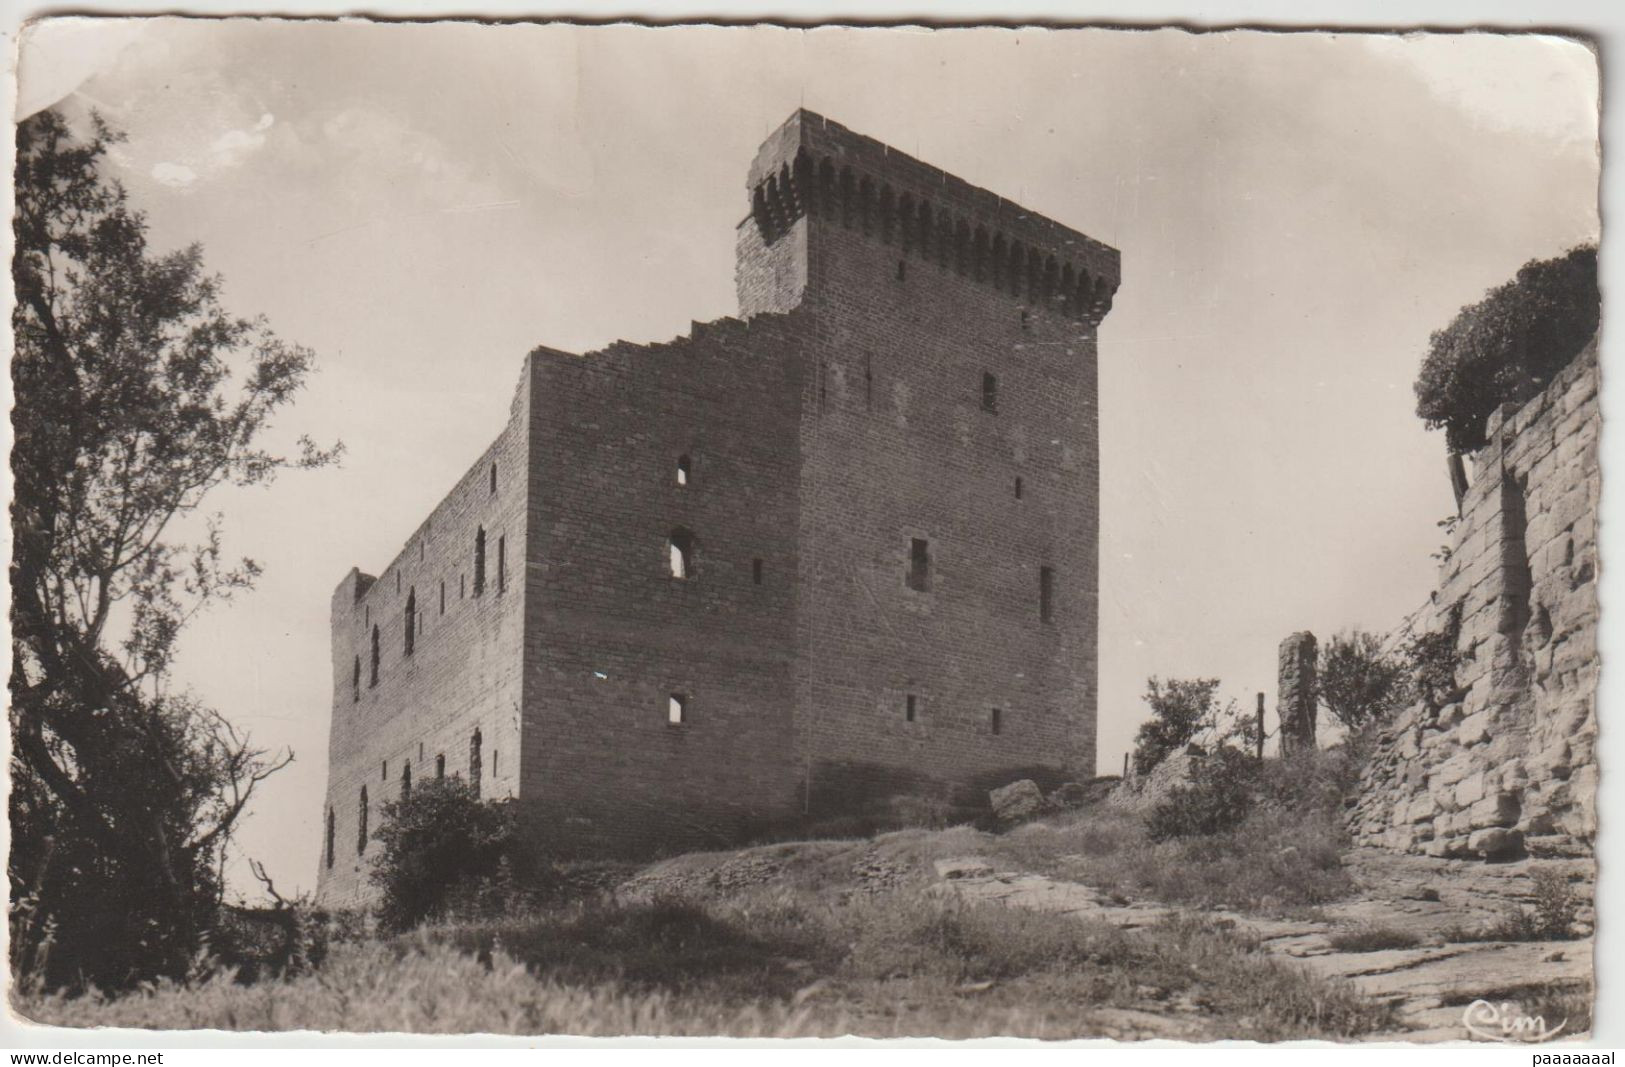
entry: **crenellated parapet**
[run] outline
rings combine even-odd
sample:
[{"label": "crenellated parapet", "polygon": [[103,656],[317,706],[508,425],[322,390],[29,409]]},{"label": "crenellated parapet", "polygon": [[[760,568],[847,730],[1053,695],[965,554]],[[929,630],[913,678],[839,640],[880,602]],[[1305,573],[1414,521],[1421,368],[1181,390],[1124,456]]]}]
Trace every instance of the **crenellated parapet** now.
[{"label": "crenellated parapet", "polygon": [[1113,248],[811,112],[799,110],[766,141],[753,163],[749,179],[752,205],[750,219],[767,245],[774,244],[804,217],[836,224],[897,248],[902,256],[931,262],[1026,302],[1097,325],[1109,311],[1120,277],[1118,252]]}]

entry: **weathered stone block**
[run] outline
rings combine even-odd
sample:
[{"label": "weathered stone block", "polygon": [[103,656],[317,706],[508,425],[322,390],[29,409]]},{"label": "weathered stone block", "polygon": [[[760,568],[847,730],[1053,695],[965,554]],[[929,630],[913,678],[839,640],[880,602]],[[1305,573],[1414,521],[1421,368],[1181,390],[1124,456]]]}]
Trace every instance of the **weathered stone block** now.
[{"label": "weathered stone block", "polygon": [[1003,822],[1012,822],[1034,817],[1045,809],[1042,789],[1031,779],[1022,779],[989,792],[989,801],[994,816]]},{"label": "weathered stone block", "polygon": [[1468,839],[1467,848],[1487,860],[1503,860],[1516,858],[1524,855],[1523,836],[1518,830],[1495,827],[1475,831]]},{"label": "weathered stone block", "polygon": [[1476,830],[1491,827],[1511,827],[1516,825],[1521,815],[1521,803],[1516,795],[1504,792],[1488,796],[1474,804],[1468,810],[1471,828]]}]

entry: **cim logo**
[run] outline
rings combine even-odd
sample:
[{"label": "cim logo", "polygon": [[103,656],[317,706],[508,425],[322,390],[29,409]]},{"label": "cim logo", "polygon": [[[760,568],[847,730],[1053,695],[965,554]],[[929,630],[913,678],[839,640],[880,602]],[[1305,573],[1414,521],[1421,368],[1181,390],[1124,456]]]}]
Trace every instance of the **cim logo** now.
[{"label": "cim logo", "polygon": [[1566,1027],[1567,1019],[1549,1028],[1543,1016],[1523,1014],[1515,1003],[1507,1002],[1496,1004],[1480,999],[1468,1004],[1462,1020],[1468,1033],[1480,1039],[1510,1043],[1536,1043],[1551,1040]]}]

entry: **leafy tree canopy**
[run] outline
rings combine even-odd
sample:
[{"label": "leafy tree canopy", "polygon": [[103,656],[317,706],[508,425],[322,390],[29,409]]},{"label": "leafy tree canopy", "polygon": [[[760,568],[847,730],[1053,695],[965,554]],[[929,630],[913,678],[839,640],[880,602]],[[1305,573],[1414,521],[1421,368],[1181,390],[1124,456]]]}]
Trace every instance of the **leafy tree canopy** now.
[{"label": "leafy tree canopy", "polygon": [[400,799],[383,805],[381,824],[372,836],[384,846],[368,876],[384,895],[378,913],[383,927],[401,931],[444,913],[457,890],[483,878],[494,878],[518,858],[517,825],[510,801],[481,801],[472,787],[455,778],[423,782]]},{"label": "leafy tree canopy", "polygon": [[1511,281],[1489,292],[1481,302],[1463,308],[1449,325],[1433,334],[1416,382],[1417,412],[1430,429],[1445,429],[1448,449],[1459,454],[1484,446],[1486,418],[1502,403],[1524,401],[1539,392],[1585,345],[1597,331],[1600,315],[1596,246],[1584,244],[1557,258],[1526,263]]},{"label": "leafy tree canopy", "polygon": [[267,485],[283,468],[318,468],[337,457],[302,438],[298,456],[282,457],[254,444],[274,413],[292,400],[313,364],[310,350],[280,341],[261,320],[232,317],[219,304],[220,279],[205,272],[198,246],[160,254],[148,248],[146,219],[101,170],[102,158],[123,136],[95,118],[86,137],[76,137],[61,114],[47,110],[17,127],[14,286],[12,576],[12,945],[14,966],[43,972],[48,982],[114,984],[183,970],[213,913],[224,846],[255,785],[290,759],[260,752],[220,714],[164,686],[180,631],[203,607],[249,588],[261,570],[254,561],[226,559],[218,516],[208,516],[197,539],[176,533],[216,485]]}]

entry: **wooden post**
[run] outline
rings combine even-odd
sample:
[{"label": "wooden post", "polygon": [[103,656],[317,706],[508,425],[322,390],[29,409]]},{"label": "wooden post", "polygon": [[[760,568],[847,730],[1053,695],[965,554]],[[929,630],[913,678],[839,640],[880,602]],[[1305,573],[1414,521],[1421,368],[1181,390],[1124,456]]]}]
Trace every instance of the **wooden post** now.
[{"label": "wooden post", "polygon": [[1257,758],[1262,760],[1264,755],[1265,731],[1265,695],[1262,691],[1257,696],[1256,729]]}]

